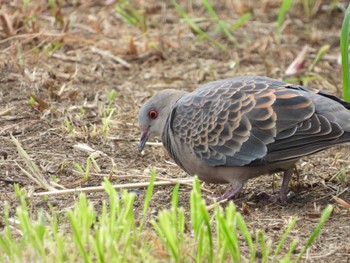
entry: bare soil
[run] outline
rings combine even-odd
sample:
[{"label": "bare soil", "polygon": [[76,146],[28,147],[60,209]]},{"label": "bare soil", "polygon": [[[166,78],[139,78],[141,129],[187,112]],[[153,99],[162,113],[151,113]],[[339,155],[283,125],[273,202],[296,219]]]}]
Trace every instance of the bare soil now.
[{"label": "bare soil", "polygon": [[[300,1],[296,1],[286,16],[279,44],[275,34],[278,11],[281,1],[217,1],[214,7],[221,18],[233,23],[245,12],[251,12],[252,18],[233,33],[238,45],[231,44],[221,32],[213,37],[228,50],[223,51],[206,41],[197,41],[198,36],[182,21],[169,1],[142,0],[148,26],[146,34],[136,26],[128,25],[115,11],[113,1],[64,1],[60,7],[48,8],[46,1],[31,1],[26,9],[19,1],[0,1],[0,207],[2,220],[4,201],[9,202],[11,215],[15,215],[15,209],[18,204],[13,185],[17,184],[31,192],[44,191],[23,173],[19,167],[27,169],[10,138],[10,133],[16,137],[49,182],[53,180],[67,188],[97,186],[113,171],[112,183],[117,184],[147,181],[144,175],[150,175],[151,169],[155,168],[159,176],[172,178],[189,177],[172,163],[164,149],[159,146],[147,146],[142,154],[138,153],[136,146],[140,135],[137,125],[137,111],[144,101],[157,91],[167,88],[174,88],[190,91],[202,84],[213,80],[242,75],[259,75],[282,79],[293,79],[312,76],[307,85],[341,96],[342,79],[341,74],[339,40],[343,11],[348,1],[338,1],[338,7],[334,7],[327,1],[319,1],[309,18],[306,14]],[[322,210],[329,204],[334,205],[334,212],[306,256],[306,260],[312,262],[350,262],[350,212],[331,197],[337,196],[350,204],[350,189],[349,170],[350,158],[349,145],[331,149],[301,160],[298,165],[299,181],[292,181],[291,189],[297,194],[288,205],[271,204],[255,199],[256,194],[263,191],[272,192],[274,184],[272,175],[260,177],[249,182],[240,198],[234,202],[243,214],[250,230],[262,229],[274,243],[278,240],[292,216],[296,215],[300,218],[289,239],[296,238],[300,240],[298,249],[306,241],[319,219]],[[58,212],[74,207],[77,198],[76,194],[44,198],[31,196],[30,203],[32,211],[47,209],[50,203]],[[89,154],[74,147],[81,142],[106,154],[96,159],[100,170],[92,169],[92,175],[85,181],[73,164],[78,163],[85,167]],[[171,186],[156,188],[152,200],[150,217],[156,217],[157,211],[170,206]],[[310,46],[304,66],[293,76],[286,76],[285,71],[306,44]],[[198,1],[179,1],[191,17],[209,17]],[[209,204],[212,198],[223,193],[228,185],[206,185],[202,186],[214,193],[202,192]],[[190,187],[182,185],[180,203],[188,212]],[[136,194],[135,213],[141,213],[145,189],[134,189]],[[310,72],[308,68],[323,45],[329,45],[329,50]],[[116,109],[109,123],[109,131],[104,131],[102,120],[110,108]],[[88,197],[98,207],[106,196],[102,193],[89,193]],[[208,32],[213,32],[216,26],[208,20],[199,25]],[[112,89],[116,92],[115,100],[111,104],[107,98]],[[34,97],[39,104],[30,104],[30,96]],[[275,176],[277,188],[281,181],[279,176]],[[139,9],[142,5],[135,0],[134,6]],[[74,131],[67,131],[67,121]]]}]

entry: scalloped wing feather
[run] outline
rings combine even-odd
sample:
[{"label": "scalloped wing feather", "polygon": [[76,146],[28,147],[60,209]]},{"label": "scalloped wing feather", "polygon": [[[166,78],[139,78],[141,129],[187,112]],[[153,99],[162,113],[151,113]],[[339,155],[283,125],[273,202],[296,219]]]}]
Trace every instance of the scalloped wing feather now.
[{"label": "scalloped wing feather", "polygon": [[[172,133],[180,139],[181,144],[189,146],[192,152],[209,166],[234,166],[265,165],[269,163],[295,159],[332,146],[339,141],[344,133],[344,128],[350,127],[350,112],[345,108],[350,108],[348,104],[332,96],[314,89],[289,84],[279,81],[262,77],[240,77],[231,79],[209,83],[186,95],[179,100],[174,107],[170,123]],[[335,111],[342,116],[340,120],[335,115]],[[336,123],[343,120],[343,123]]]}]

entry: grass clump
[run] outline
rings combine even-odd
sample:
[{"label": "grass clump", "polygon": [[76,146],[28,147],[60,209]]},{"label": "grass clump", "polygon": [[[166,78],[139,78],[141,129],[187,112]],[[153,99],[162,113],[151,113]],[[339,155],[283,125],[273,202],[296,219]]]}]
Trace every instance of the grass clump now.
[{"label": "grass clump", "polygon": [[[28,203],[29,199],[25,191],[15,186],[16,193],[20,201],[20,205],[17,209],[15,218],[10,218],[8,206],[5,205],[4,228],[0,236],[0,261],[11,262],[21,262],[25,260],[44,262],[145,262],[165,261],[182,262],[255,262],[259,253],[262,262],[275,261],[281,260],[286,263],[292,260],[292,254],[298,241],[293,239],[285,251],[286,241],[297,222],[297,218],[292,218],[274,251],[271,246],[272,242],[261,230],[248,229],[243,217],[236,209],[231,201],[226,208],[216,205],[213,212],[209,212],[204,201],[201,196],[199,181],[195,180],[190,199],[190,222],[187,222],[184,209],[178,206],[179,194],[179,184],[175,187],[172,195],[171,208],[160,211],[156,219],[151,220],[151,226],[146,228],[146,221],[151,200],[156,173],[153,171],[144,202],[142,216],[136,217],[133,211],[135,195],[124,191],[117,193],[107,178],[103,184],[108,198],[102,202],[102,210],[98,213],[85,194],[80,195],[73,209],[63,213],[57,212],[51,206],[51,212],[31,214]],[[319,222],[303,247],[300,254],[295,256],[296,261],[299,261],[318,235],[332,212],[332,206],[328,206],[324,211]]]}]

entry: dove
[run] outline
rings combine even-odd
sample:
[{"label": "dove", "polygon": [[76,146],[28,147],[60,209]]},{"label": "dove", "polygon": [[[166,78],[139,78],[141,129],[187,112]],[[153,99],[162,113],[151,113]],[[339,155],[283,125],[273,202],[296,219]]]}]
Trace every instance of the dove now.
[{"label": "dove", "polygon": [[143,104],[139,111],[138,118],[141,136],[138,146],[139,151],[143,150],[147,141],[155,136],[159,136],[169,155],[176,163],[180,167],[190,175],[197,175],[201,181],[217,184],[227,183],[231,184],[231,188],[222,195],[219,200],[236,198],[248,180],[263,174],[283,173],[283,178],[281,188],[277,194],[262,193],[262,197],[271,201],[286,204],[289,199],[288,188],[296,162],[301,158],[343,143],[350,142],[350,104],[336,97],[318,89],[288,83],[270,78],[257,76],[242,76],[208,83],[201,86],[192,92],[169,89],[163,90],[153,96]]}]

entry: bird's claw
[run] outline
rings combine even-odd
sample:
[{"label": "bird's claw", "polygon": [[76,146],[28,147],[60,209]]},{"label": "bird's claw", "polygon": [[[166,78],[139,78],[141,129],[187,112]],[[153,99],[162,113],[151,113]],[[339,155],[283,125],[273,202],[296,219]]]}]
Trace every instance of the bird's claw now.
[{"label": "bird's claw", "polygon": [[230,200],[235,198],[241,191],[243,187],[244,186],[240,186],[235,188],[232,187],[229,189],[222,195],[215,200],[218,202],[220,202],[224,200]]},{"label": "bird's claw", "polygon": [[272,195],[265,192],[262,192],[258,194],[258,199],[262,200],[266,200],[270,202],[279,203],[283,205],[287,205],[288,201],[293,198],[296,194],[292,191],[291,190],[288,194],[282,193],[274,194]]}]

